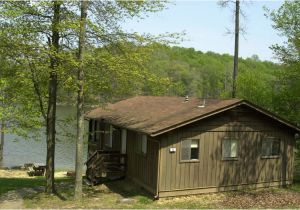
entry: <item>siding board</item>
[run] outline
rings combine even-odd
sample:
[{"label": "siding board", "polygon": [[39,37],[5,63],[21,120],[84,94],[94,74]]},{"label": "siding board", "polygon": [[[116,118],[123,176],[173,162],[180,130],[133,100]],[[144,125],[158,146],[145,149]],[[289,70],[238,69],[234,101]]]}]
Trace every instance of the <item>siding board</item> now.
[{"label": "siding board", "polygon": [[[254,112],[244,112],[240,111],[237,115],[231,115],[228,113],[224,113],[218,117],[217,116],[174,130],[170,136],[165,135],[161,139],[161,143],[165,145],[161,150],[162,154],[160,179],[164,180],[160,186],[160,192],[168,192],[180,190],[202,189],[214,187],[231,186],[237,186],[247,184],[254,184],[268,182],[282,181],[283,179],[290,180],[292,168],[292,163],[289,157],[292,155],[292,145],[293,139],[289,137],[286,130],[276,124],[269,123],[269,120]],[[282,148],[281,157],[276,159],[269,159],[261,158],[261,142],[264,136],[270,136],[279,137],[286,146],[286,148]],[[182,162],[180,157],[181,153],[181,141],[185,138],[192,138],[199,139],[199,162]],[[238,156],[237,160],[222,160],[222,139],[229,135],[238,139]],[[176,147],[176,153],[169,153],[169,147]],[[283,156],[286,156],[285,164]]]},{"label": "siding board", "polygon": [[[171,189],[175,189],[176,187],[176,180],[177,164],[177,160],[176,153],[172,153],[168,152],[171,154],[172,162],[171,160],[172,166],[171,166],[173,173],[171,175]],[[175,142],[172,138],[171,143],[170,149],[171,147],[173,148],[175,147],[176,149],[176,144],[173,142]],[[177,133],[179,132],[174,132],[173,137],[174,138],[176,139],[177,137]]]},{"label": "siding board", "polygon": [[136,132],[130,131],[128,129],[127,134],[127,176],[133,180],[144,186],[144,187],[152,192],[156,192],[157,184],[158,157],[158,153],[159,147],[158,143],[156,140],[149,137],[147,141],[147,152],[145,155],[137,153],[137,142],[138,140]]},{"label": "siding board", "polygon": [[167,143],[165,153],[166,151],[166,176],[165,180],[166,186],[166,190],[170,190],[171,188],[170,184],[171,180],[172,166],[172,154],[169,153],[170,144],[171,144],[173,136],[172,133],[169,133],[168,138],[166,140]]},{"label": "siding board", "polygon": [[204,147],[205,137],[203,133],[200,136],[200,155],[199,172],[199,185],[197,186],[201,187],[205,186],[204,185],[203,179],[204,175],[205,174],[203,170],[204,166],[205,158],[205,152]]},{"label": "siding board", "polygon": [[[181,176],[180,172],[181,174],[181,164],[177,164],[180,162],[180,155],[177,154],[180,154],[180,149],[181,149],[179,145],[175,143],[174,146],[176,149],[176,151],[174,155],[176,158],[176,163],[175,161],[176,166],[175,171],[175,185],[174,189],[180,189]],[[176,139],[180,139],[181,138],[180,135],[178,131],[176,131]]]}]

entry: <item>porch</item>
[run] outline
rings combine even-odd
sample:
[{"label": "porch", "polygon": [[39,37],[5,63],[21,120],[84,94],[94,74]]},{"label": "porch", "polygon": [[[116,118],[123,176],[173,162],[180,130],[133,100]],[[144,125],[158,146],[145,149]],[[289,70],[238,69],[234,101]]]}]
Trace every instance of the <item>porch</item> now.
[{"label": "porch", "polygon": [[127,155],[125,154],[121,154],[120,151],[114,151],[96,150],[88,159],[86,162],[87,169],[86,170],[86,176],[87,180],[92,184],[90,185],[96,185],[100,183],[103,178],[108,178],[106,179],[114,180],[124,178],[126,174],[127,164]]}]

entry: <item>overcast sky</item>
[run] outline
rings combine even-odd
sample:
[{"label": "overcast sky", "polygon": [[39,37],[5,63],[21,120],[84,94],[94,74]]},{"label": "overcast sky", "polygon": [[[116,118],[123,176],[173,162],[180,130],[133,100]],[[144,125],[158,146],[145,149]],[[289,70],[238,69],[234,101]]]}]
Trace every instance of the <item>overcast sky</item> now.
[{"label": "overcast sky", "polygon": [[[126,23],[125,28],[130,31],[135,31],[141,33],[161,34],[167,32],[179,32],[186,31],[185,40],[178,45],[185,47],[191,47],[204,52],[211,51],[219,53],[224,53],[233,54],[234,43],[234,39],[233,35],[226,35],[226,28],[234,30],[234,24],[233,20],[232,8],[220,8],[216,1],[200,1],[202,0],[186,1],[176,1],[170,4],[168,9],[158,13],[152,14],[146,19],[138,21],[133,20]],[[245,58],[257,54],[261,60],[267,60],[276,61],[269,47],[273,44],[283,42],[284,38],[280,37],[276,31],[272,27],[272,22],[264,16],[263,6],[273,9],[277,9],[282,5],[283,1],[247,1],[241,4],[241,8],[246,15],[246,18],[241,17],[241,24],[246,28],[246,34],[240,37],[240,56]]]}]

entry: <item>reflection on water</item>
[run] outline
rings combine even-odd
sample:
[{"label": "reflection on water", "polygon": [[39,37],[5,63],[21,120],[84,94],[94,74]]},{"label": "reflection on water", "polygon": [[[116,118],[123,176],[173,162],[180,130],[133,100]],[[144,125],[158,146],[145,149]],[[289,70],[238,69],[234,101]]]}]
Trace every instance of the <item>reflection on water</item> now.
[{"label": "reflection on water", "polygon": [[[74,107],[66,106],[58,106],[57,109],[57,119],[59,120],[68,118],[72,118],[69,123],[63,125],[61,124],[57,125],[56,129],[57,131],[57,136],[55,156],[55,165],[56,169],[65,169],[74,170],[75,166],[75,151],[76,121],[75,117],[76,115],[76,111]],[[0,164],[1,167],[6,167],[19,166],[25,163],[45,163],[46,157],[46,141],[44,136],[39,140],[25,140],[20,138],[16,141],[16,136],[8,134],[7,133],[5,137],[4,148],[4,155],[3,160]],[[87,144],[85,144],[84,153],[84,159],[86,159],[87,148]],[[66,137],[65,133],[69,133],[68,137]]]}]

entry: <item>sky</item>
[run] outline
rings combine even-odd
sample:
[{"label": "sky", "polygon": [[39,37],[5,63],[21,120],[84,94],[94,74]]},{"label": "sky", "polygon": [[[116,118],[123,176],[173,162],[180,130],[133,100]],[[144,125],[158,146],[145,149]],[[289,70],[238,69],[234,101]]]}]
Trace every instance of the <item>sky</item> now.
[{"label": "sky", "polygon": [[[234,30],[234,23],[233,8],[222,8],[214,1],[189,0],[185,1],[174,1],[168,5],[168,9],[156,13],[150,14],[147,18],[140,20],[131,20],[126,22],[124,26],[127,30],[132,32],[147,33],[155,35],[162,34],[167,32],[172,33],[176,33],[185,32],[184,41],[176,44],[183,47],[192,48],[205,52],[210,51],[223,54],[225,53],[233,55],[234,49],[234,38],[233,34],[226,34],[227,28]],[[250,57],[255,54],[262,60],[277,61],[270,48],[271,44],[283,43],[285,37],[280,37],[277,31],[272,28],[272,21],[265,16],[264,6],[272,10],[277,9],[282,5],[283,1],[270,1],[246,1],[241,4],[241,9],[245,12],[246,18],[241,17],[241,24],[246,30],[245,34],[240,36],[240,41],[239,56],[245,58]]]}]

